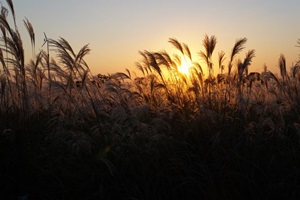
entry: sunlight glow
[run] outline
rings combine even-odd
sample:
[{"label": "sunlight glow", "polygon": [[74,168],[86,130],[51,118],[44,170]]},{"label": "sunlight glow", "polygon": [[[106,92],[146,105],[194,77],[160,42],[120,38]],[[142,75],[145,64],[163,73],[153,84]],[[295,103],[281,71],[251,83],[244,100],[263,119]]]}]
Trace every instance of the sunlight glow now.
[{"label": "sunlight glow", "polygon": [[191,66],[192,66],[192,61],[188,58],[190,57],[184,56],[182,56],[181,61],[181,66],[178,67],[178,71],[183,74],[185,75],[189,75]]}]

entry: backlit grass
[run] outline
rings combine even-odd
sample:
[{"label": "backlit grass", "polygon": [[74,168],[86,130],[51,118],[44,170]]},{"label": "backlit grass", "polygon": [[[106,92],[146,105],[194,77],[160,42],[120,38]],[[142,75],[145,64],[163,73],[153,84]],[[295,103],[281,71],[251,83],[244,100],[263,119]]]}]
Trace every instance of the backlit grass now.
[{"label": "backlit grass", "polygon": [[[205,36],[203,40],[204,50],[198,54],[204,61],[205,65],[195,62],[187,45],[172,38],[168,41],[179,51],[176,55],[170,55],[164,51],[158,52],[140,51],[141,59],[136,65],[142,76],[137,77],[128,69],[108,75],[93,75],[84,59],[90,51],[88,44],[76,52],[64,38],[46,40],[45,50],[42,50],[26,64],[22,42],[22,37],[18,31],[12,1],[7,1],[10,12],[2,5],[0,17],[0,110],[1,152],[0,199],[15,199],[22,189],[28,194],[30,199],[299,199],[300,111],[299,103],[300,81],[299,62],[288,68],[284,55],[279,56],[280,76],[275,75],[265,67],[264,72],[251,72],[251,62],[255,57],[255,51],[246,49],[247,38],[238,39],[228,55],[222,51],[218,53],[218,63],[212,63],[212,56],[218,39],[214,36]],[[28,31],[33,47],[35,42],[34,30],[27,18],[24,23]],[[181,68],[189,60],[188,73],[182,73]],[[10,13],[14,17],[11,24],[7,18]],[[209,74],[204,73],[206,67]],[[238,60],[237,55],[243,58]]]}]

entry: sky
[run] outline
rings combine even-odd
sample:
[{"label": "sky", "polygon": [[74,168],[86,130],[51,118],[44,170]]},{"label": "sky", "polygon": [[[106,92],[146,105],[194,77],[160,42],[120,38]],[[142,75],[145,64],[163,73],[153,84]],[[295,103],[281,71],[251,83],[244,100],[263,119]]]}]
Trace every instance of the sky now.
[{"label": "sky", "polygon": [[300,0],[250,0],[159,0],[90,0],[86,1],[80,0],[28,0],[24,1],[14,0],[15,9],[17,20],[23,39],[27,57],[32,58],[29,35],[25,30],[22,20],[26,17],[33,25],[36,37],[36,51],[42,48],[44,31],[48,38],[55,39],[62,37],[66,39],[77,52],[84,44],[88,44],[92,51],[85,58],[93,74],[104,73],[124,72],[127,67],[131,71],[138,71],[135,64],[143,58],[138,53],[143,50],[154,51],[165,50],[171,54],[177,52],[168,41],[171,37],[187,44],[190,48],[195,61],[203,62],[198,55],[199,50],[203,50],[202,41],[206,33],[209,37],[214,34],[217,38],[217,45],[213,57],[217,60],[218,52],[222,50],[226,52],[226,58],[225,65],[228,61],[229,55],[236,40],[243,37],[248,39],[245,50],[238,56],[243,59],[247,50],[256,49],[256,56],[248,70],[261,72],[265,63],[273,72],[278,71],[278,60],[281,53],[286,56],[288,68],[297,61],[300,48],[295,47],[300,36],[300,14],[299,10]]}]

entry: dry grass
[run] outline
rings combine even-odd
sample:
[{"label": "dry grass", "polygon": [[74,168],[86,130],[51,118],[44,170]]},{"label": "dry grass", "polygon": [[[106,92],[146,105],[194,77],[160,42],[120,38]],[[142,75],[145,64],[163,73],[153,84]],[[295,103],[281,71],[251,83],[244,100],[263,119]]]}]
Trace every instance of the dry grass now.
[{"label": "dry grass", "polygon": [[[21,130],[27,130],[27,142],[24,148],[26,164],[28,168],[27,182],[29,195],[34,199],[96,199],[100,197],[107,199],[192,199],[201,197],[205,199],[299,199],[300,109],[299,105],[300,67],[299,63],[292,67],[291,74],[287,73],[285,56],[281,55],[279,59],[280,78],[266,69],[256,79],[251,72],[251,62],[255,55],[254,49],[247,51],[244,60],[236,60],[236,55],[244,50],[247,39],[243,38],[236,41],[229,56],[228,69],[224,74],[224,64],[227,55],[221,50],[217,64],[212,63],[212,56],[217,43],[216,36],[205,36],[203,40],[204,50],[199,56],[205,61],[206,67],[193,61],[189,47],[174,38],[168,40],[178,50],[178,54],[170,55],[165,51],[158,52],[140,51],[141,61],[137,63],[137,67],[144,75],[135,78],[129,70],[108,75],[93,75],[84,59],[90,50],[88,45],[83,46],[77,53],[63,37],[56,40],[46,38],[47,47],[46,51],[41,51],[26,64],[21,36],[18,31],[12,1],[7,1],[14,20],[12,25],[7,21],[8,9],[2,6],[0,18],[1,37],[0,42],[0,98],[1,164],[1,199],[14,198],[18,178],[16,160],[19,146],[14,144]],[[178,69],[186,55],[192,62],[189,76],[181,74]],[[30,21],[26,19],[24,25],[28,31],[34,52],[35,34]],[[203,67],[209,68],[209,74],[204,76]],[[220,74],[214,75],[214,66],[219,68]]]}]

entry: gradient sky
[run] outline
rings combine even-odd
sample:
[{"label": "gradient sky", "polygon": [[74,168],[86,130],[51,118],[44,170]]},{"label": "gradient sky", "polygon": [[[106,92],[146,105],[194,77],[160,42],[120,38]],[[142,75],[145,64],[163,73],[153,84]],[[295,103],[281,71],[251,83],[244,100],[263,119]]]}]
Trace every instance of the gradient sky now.
[{"label": "gradient sky", "polygon": [[14,4],[20,30],[23,34],[23,38],[28,57],[31,57],[30,40],[23,26],[22,20],[27,17],[34,27],[37,41],[36,50],[40,49],[43,42],[43,33],[45,32],[49,38],[57,39],[61,36],[67,40],[77,52],[84,45],[89,43],[92,50],[90,54],[85,58],[94,74],[99,73],[105,74],[120,71],[124,72],[126,68],[137,72],[135,62],[141,60],[138,50],[159,51],[164,49],[171,53],[176,50],[168,43],[168,38],[173,37],[188,44],[196,60],[200,59],[196,53],[203,49],[202,40],[205,34],[216,36],[218,41],[213,58],[217,58],[218,52],[223,49],[228,56],[237,38],[246,37],[248,41],[245,50],[239,55],[243,59],[246,51],[252,49],[256,49],[256,56],[249,71],[262,71],[264,63],[273,71],[278,71],[278,59],[281,52],[286,56],[288,67],[298,59],[299,49],[295,47],[300,34],[300,14],[299,10],[300,0],[250,0],[170,0],[90,0],[86,1],[80,0],[33,0],[19,1],[15,0]]}]

